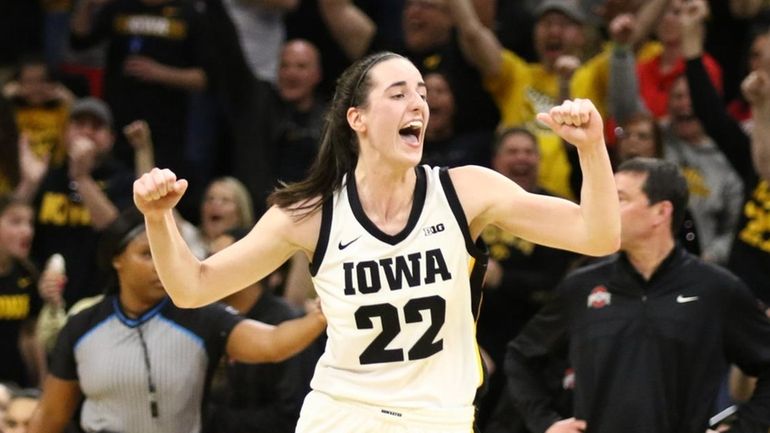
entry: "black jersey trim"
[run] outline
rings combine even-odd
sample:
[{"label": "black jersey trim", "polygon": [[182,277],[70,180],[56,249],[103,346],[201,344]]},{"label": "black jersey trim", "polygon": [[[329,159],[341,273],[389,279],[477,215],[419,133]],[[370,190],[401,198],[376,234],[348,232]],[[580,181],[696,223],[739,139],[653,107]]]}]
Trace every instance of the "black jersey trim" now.
[{"label": "black jersey trim", "polygon": [[469,278],[471,293],[471,305],[473,316],[475,321],[479,320],[483,298],[483,285],[488,265],[489,251],[487,246],[480,237],[475,244],[475,248],[481,251],[482,256],[475,256],[474,262],[471,269]]},{"label": "black jersey trim", "polygon": [[177,322],[171,318],[167,317],[162,314],[157,315],[159,321],[165,323],[172,328],[178,331],[192,340],[196,344],[200,347],[206,349],[206,345],[204,339],[199,335],[192,330],[188,328]]},{"label": "black jersey trim", "polygon": [[348,198],[354,216],[357,220],[367,232],[377,239],[391,245],[395,245],[404,240],[412,232],[418,221],[424,207],[427,190],[427,181],[424,167],[419,166],[415,167],[416,181],[412,206],[407,223],[403,229],[398,233],[394,235],[390,235],[383,232],[370,220],[364,211],[358,195],[355,179],[352,171],[348,176],[347,186]]},{"label": "black jersey trim", "polygon": [[319,269],[325,255],[328,245],[332,222],[334,196],[331,196],[323,203],[321,212],[322,216],[320,231],[319,236],[312,259],[312,263],[309,265],[311,276],[315,276]]},{"label": "black jersey trim", "polygon": [[476,245],[471,235],[468,223],[463,209],[451,179],[449,175],[447,167],[441,167],[439,171],[439,177],[445,194],[450,207],[459,225],[465,240],[466,249],[469,254],[477,259],[486,259],[486,254],[484,248]]}]

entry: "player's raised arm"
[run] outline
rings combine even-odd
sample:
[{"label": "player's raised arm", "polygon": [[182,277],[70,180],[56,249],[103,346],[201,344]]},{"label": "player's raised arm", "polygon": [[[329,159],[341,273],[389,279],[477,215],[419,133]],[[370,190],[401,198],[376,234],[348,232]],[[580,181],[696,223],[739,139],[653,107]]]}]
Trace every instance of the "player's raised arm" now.
[{"label": "player's raised arm", "polygon": [[477,235],[486,225],[493,224],[531,241],[544,245],[596,256],[606,255],[617,251],[620,241],[619,204],[611,166],[603,136],[603,124],[599,113],[589,100],[575,99],[553,108],[547,113],[539,113],[538,118],[566,141],[577,147],[583,176],[580,205],[562,199],[528,193],[507,178],[493,171],[478,167],[463,167],[452,170],[452,178],[469,221],[472,234]]},{"label": "player's raised arm", "polygon": [[311,238],[316,231],[306,229],[316,221],[311,217],[297,223],[283,210],[276,207],[269,209],[248,235],[228,248],[201,262],[191,252],[177,229],[172,210],[187,189],[187,181],[176,177],[174,173],[167,169],[162,170],[155,168],[134,182],[134,200],[137,207],[144,215],[153,258],[160,279],[175,304],[182,307],[196,307],[208,304],[241,289],[262,278],[278,267],[300,248],[312,249],[315,243],[294,242],[295,238],[308,234]]}]

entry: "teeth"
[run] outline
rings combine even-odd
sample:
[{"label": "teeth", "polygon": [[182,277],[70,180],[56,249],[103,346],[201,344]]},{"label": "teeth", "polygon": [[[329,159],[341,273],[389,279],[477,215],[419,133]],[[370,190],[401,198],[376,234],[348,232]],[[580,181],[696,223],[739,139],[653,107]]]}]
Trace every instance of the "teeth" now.
[{"label": "teeth", "polygon": [[408,123],[406,126],[410,128],[417,128],[421,129],[423,126],[423,122],[418,120],[416,120]]}]

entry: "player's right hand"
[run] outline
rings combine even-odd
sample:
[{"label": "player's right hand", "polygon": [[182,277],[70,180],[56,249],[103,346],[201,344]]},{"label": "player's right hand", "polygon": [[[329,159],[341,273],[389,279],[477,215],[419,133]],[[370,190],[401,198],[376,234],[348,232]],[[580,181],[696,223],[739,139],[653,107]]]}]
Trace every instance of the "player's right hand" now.
[{"label": "player's right hand", "polygon": [[168,169],[153,168],[149,173],[146,173],[134,182],[133,189],[133,194],[134,202],[138,209],[147,217],[158,216],[171,209],[177,204],[185,192],[188,186],[188,182],[183,179],[177,179],[175,173]]}]

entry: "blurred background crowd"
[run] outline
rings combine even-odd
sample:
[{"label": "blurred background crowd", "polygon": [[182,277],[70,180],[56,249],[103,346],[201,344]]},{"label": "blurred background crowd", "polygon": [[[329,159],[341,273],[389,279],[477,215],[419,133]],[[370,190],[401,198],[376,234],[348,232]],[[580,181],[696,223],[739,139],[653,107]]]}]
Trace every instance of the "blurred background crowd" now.
[{"label": "blurred background crowd", "polygon": [[[201,259],[241,237],[264,211],[267,194],[282,182],[300,181],[314,158],[327,105],[337,76],[353,61],[375,51],[390,50],[410,58],[424,75],[431,115],[425,138],[424,163],[443,166],[481,164],[502,173],[530,192],[579,199],[581,181],[576,150],[535,120],[535,115],[571,98],[591,98],[605,120],[607,146],[616,165],[636,155],[666,159],[679,165],[688,182],[691,202],[678,239],[689,251],[740,276],[760,302],[770,306],[770,158],[752,142],[770,135],[770,1],[756,0],[5,0],[0,3],[0,343],[0,433],[24,432],[49,365],[55,365],[57,335],[70,316],[101,299],[112,269],[99,247],[103,233],[130,206],[132,180],[154,166],[170,168],[192,185],[177,210],[183,234]],[[491,252],[478,335],[490,379],[479,398],[478,426],[483,432],[527,432],[505,396],[503,367],[506,345],[549,298],[562,277],[585,259],[573,254],[540,246],[492,228],[481,234]],[[201,408],[202,432],[291,432],[323,340],[296,357],[276,365],[248,365],[214,359]],[[306,259],[297,256],[271,277],[225,302],[246,316],[274,324],[300,315],[311,292]],[[569,415],[569,366],[554,359],[554,392],[565,399],[564,416]],[[715,411],[745,397],[726,386]],[[80,431],[79,417],[75,415],[67,431]]]}]

